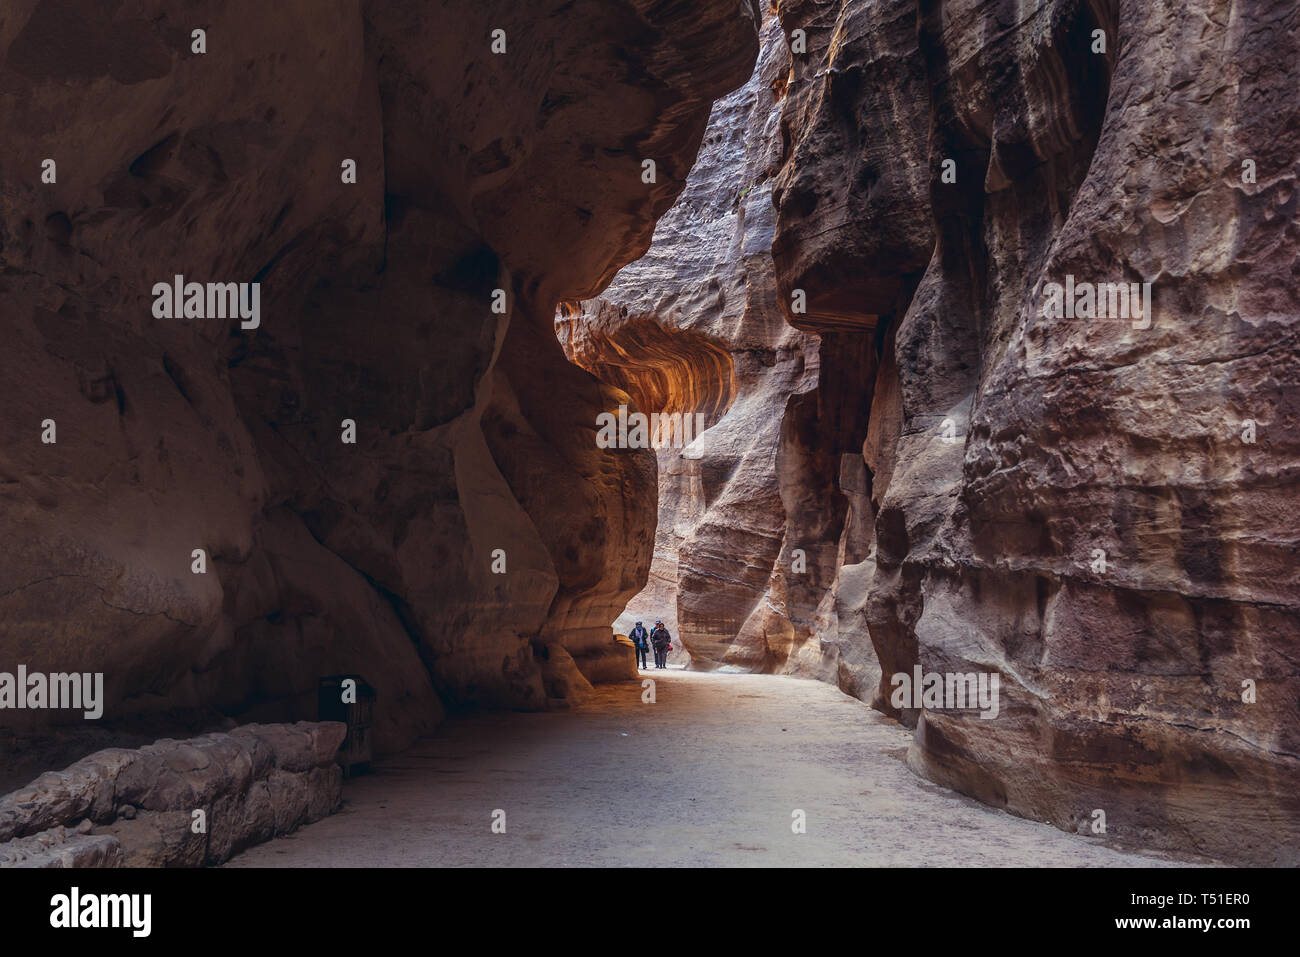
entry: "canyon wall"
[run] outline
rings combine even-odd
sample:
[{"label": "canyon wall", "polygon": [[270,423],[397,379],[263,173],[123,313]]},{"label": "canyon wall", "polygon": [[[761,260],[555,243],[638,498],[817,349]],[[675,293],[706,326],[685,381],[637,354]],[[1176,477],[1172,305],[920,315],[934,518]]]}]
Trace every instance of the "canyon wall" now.
[{"label": "canyon wall", "polygon": [[[678,205],[660,223],[650,250],[595,300],[563,307],[557,323],[568,354],[646,411],[707,409],[710,429],[685,450],[659,449],[661,516],[651,584],[622,617],[652,617],[671,603],[693,667],[801,673],[829,680],[915,729],[909,762],[918,773],[1012,812],[1096,837],[1246,861],[1295,864],[1300,843],[1300,550],[1293,516],[1300,505],[1296,197],[1300,104],[1294,95],[1300,16],[1288,3],[938,2],[907,0],[777,0],[751,83],[715,106],[704,148]],[[997,676],[998,714],[896,698],[893,676],[937,673]],[[1152,292],[1144,314],[1052,311],[1052,295],[1107,282]]]},{"label": "canyon wall", "polygon": [[[918,772],[994,805],[1071,830],[1111,837],[1240,860],[1295,864],[1300,843],[1300,568],[1295,511],[1300,504],[1296,180],[1300,149],[1300,102],[1295,95],[1300,12],[1286,3],[1010,3],[781,0],[784,31],[808,30],[808,57],[793,59],[773,254],[783,298],[802,287],[810,307],[796,325],[843,338],[822,343],[858,367],[859,341],[874,340],[875,374],[840,392],[854,416],[870,401],[862,448],[874,526],[863,613],[884,673],[875,704],[916,727],[909,761]],[[924,672],[992,673],[1001,679],[1001,710],[992,720],[968,709],[895,707],[889,677],[920,665]],[[1143,317],[1053,311],[1050,297],[1073,283],[1151,283],[1153,304]]]},{"label": "canyon wall", "polygon": [[569,358],[629,395],[629,408],[644,413],[702,415],[703,434],[671,432],[657,442],[660,513],[656,538],[643,544],[653,555],[648,585],[615,622],[615,630],[626,633],[638,619],[650,626],[659,617],[679,639],[669,660],[762,669],[767,647],[743,626],[763,594],[785,527],[773,465],[786,394],[816,385],[809,361],[816,343],[787,326],[777,301],[769,248],[774,219],[769,180],[777,159],[775,133],[779,116],[773,85],[783,83],[789,63],[773,16],[764,23],[760,60],[748,84],[715,104],[697,161],[675,206],[659,222],[647,254],[623,269],[598,299],[563,304],[555,322]]},{"label": "canyon wall", "polygon": [[570,359],[629,394],[629,407],[650,414],[702,413],[705,432],[686,444],[670,440],[658,447],[660,514],[649,583],[614,623],[618,631],[662,617],[682,646],[673,656],[696,667],[802,674],[873,688],[879,681],[869,641],[838,640],[840,565],[850,564],[849,579],[863,556],[844,552],[851,498],[835,483],[843,458],[848,474],[862,476],[860,449],[843,444],[840,407],[821,409],[817,390],[822,363],[819,338],[789,326],[778,296],[772,251],[776,212],[771,195],[781,160],[781,106],[790,72],[790,54],[774,14],[764,24],[760,60],[748,84],[715,104],[700,154],[677,205],[660,221],[646,256],[624,268],[598,299],[563,304],[555,322]]},{"label": "canyon wall", "polygon": [[[656,515],[653,454],[597,448],[595,419],[619,394],[565,360],[551,328],[557,300],[592,297],[648,245],[655,220],[671,206],[699,147],[712,101],[745,81],[757,56],[756,6],[711,0],[681,8],[640,0],[541,3],[325,0],[175,6],[149,0],[105,4],[17,0],[0,15],[0,211],[0,292],[6,409],[0,420],[0,671],[104,672],[106,724],[140,715],[195,713],[261,721],[314,717],[317,676],[358,671],[378,690],[375,746],[392,751],[435,725],[448,705],[536,708],[581,697],[590,681],[632,675],[628,650],[612,641],[608,624],[645,582]],[[260,319],[255,329],[230,318],[160,318],[152,289],[179,274],[187,282],[260,283]],[[5,728],[80,720],[80,713],[7,710]]]},{"label": "canyon wall", "polygon": [[[667,617],[695,667],[784,672],[830,680],[915,729],[909,764],[931,779],[1035,820],[1108,838],[1263,863],[1300,863],[1300,599],[1296,181],[1300,142],[1300,12],[1285,0],[778,0],[764,21],[756,2],[303,0],[192,5],[15,0],[0,15],[0,296],[6,405],[0,426],[0,672],[104,672],[106,720],[277,721],[314,717],[318,676],[358,671],[378,689],[375,745],[393,751],[435,726],[448,706],[539,708],[581,700],[591,682],[634,674],[609,624]],[[158,315],[153,288],[174,280],[260,284],[259,321]],[[681,448],[601,449],[597,416],[618,409],[703,416],[707,431]],[[998,714],[894,700],[892,676],[917,670],[997,676]],[[1048,311],[1058,290],[1112,283],[1152,289],[1141,317]],[[79,712],[5,710],[4,740]]]}]

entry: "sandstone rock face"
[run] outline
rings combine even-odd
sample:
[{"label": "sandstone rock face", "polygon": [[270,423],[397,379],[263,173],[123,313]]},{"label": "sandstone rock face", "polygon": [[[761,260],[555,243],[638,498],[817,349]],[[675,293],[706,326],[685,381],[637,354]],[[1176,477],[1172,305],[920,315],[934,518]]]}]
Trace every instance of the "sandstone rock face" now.
[{"label": "sandstone rock face", "polygon": [[[865,471],[834,479],[850,501],[865,487],[866,545],[847,610],[865,622],[883,670],[876,705],[917,727],[909,762],[930,778],[1022,815],[1090,834],[1099,808],[1112,837],[1241,860],[1295,864],[1300,843],[1300,671],[1300,569],[1294,513],[1300,502],[1295,186],[1300,139],[1294,74],[1300,23],[1293,4],[1022,3],[781,2],[782,27],[809,31],[809,56],[795,57],[783,120],[788,146],[777,182],[774,257],[781,293],[806,287],[810,311],[790,321],[822,334],[822,363],[857,372],[821,382],[819,404],[843,409],[846,444],[860,443]],[[998,717],[941,707],[894,707],[890,677],[919,665],[925,673],[994,673],[1002,682]],[[1067,317],[1045,311],[1052,286],[1069,283],[1153,283],[1151,319]]]},{"label": "sandstone rock face", "polygon": [[[1284,0],[1156,2],[1133,0],[778,0],[765,23],[755,2],[364,0],[236,2],[180,14],[155,0],[103,3],[15,0],[0,19],[0,298],[7,408],[0,420],[0,671],[105,672],[108,716],[198,712],[266,722],[312,716],[318,675],[357,671],[378,689],[376,748],[398,749],[460,704],[534,708],[581,700],[594,682],[633,674],[630,653],[609,631],[664,616],[695,667],[791,672],[828,679],[916,729],[908,762],[921,774],[1015,813],[1093,835],[1100,811],[1112,838],[1250,862],[1300,864],[1300,542],[1300,414],[1296,292],[1300,13]],[[284,768],[232,731],[137,757],[110,749],[0,810],[25,862],[198,863],[325,811],[334,771],[306,760]],[[152,288],[177,274],[198,282],[260,282],[260,323],[156,316]],[[601,449],[597,415],[619,408],[703,418],[707,430],[683,448]],[[997,714],[893,697],[897,674],[996,676]],[[1061,292],[1123,283],[1153,290],[1141,317],[1049,309]],[[185,828],[186,787],[219,791],[229,829],[196,843]],[[55,711],[2,712],[5,729],[69,718]],[[207,52],[191,52],[194,27],[207,29]]]},{"label": "sandstone rock face", "polygon": [[[206,4],[183,13],[155,0],[110,4],[17,0],[0,19],[0,133],[6,144],[0,187],[0,300],[6,343],[0,362],[9,400],[0,423],[0,670],[104,672],[109,718],[190,707],[260,721],[314,717],[318,675],[359,672],[378,690],[375,747],[393,751],[435,726],[447,704],[536,708],[633,669],[607,626],[646,579],[655,516],[653,455],[598,449],[595,418],[618,394],[566,360],[551,331],[556,300],[592,296],[648,245],[654,222],[672,203],[697,151],[712,100],[745,81],[757,56],[757,6],[714,0],[678,7],[637,0],[573,4],[464,0],[434,5],[399,0]],[[187,281],[260,283],[260,326],[250,330],[227,318],[156,318],[152,288],[177,274]],[[4,712],[5,721],[51,722],[66,715]],[[206,53],[192,52],[193,28],[206,29]],[[505,53],[490,50],[496,28],[505,30]],[[42,182],[43,160],[56,161],[56,180]],[[642,181],[644,159],[655,160],[654,182]],[[47,419],[57,427],[57,442],[41,441]]]},{"label": "sandstone rock face", "polygon": [[[556,326],[570,356],[598,377],[627,391],[637,407],[650,412],[703,412],[709,430],[686,449],[658,448],[660,513],[650,581],[615,624],[624,631],[636,621],[664,617],[691,666],[798,674],[821,678],[870,701],[881,676],[862,616],[870,535],[869,487],[861,453],[866,407],[857,393],[876,368],[873,340],[839,334],[836,324],[823,321],[828,304],[816,296],[786,323],[794,289],[777,290],[776,198],[794,166],[781,164],[790,129],[788,97],[807,98],[807,87],[790,88],[792,60],[780,23],[774,15],[765,22],[759,63],[748,85],[715,104],[702,151],[679,202],[660,222],[647,255],[624,269],[600,298],[562,309]],[[800,148],[832,152],[846,148],[817,129]],[[862,264],[827,266],[859,273]],[[851,217],[834,228],[853,228]],[[888,131],[886,117],[874,133]]]},{"label": "sandstone rock face", "polygon": [[715,104],[699,159],[676,206],[659,223],[647,255],[625,268],[600,298],[562,308],[556,326],[572,360],[628,393],[633,407],[647,413],[700,413],[707,430],[683,448],[671,442],[656,449],[659,467],[660,516],[649,583],[614,623],[619,632],[661,616],[683,647],[671,655],[696,667],[805,673],[834,678],[840,664],[833,627],[824,620],[831,609],[846,507],[840,491],[810,475],[810,464],[825,453],[806,444],[824,424],[810,399],[819,379],[818,339],[785,324],[771,256],[775,219],[771,184],[781,156],[780,104],[791,61],[776,18],[765,22],[760,62],[747,85]]},{"label": "sandstone rock face", "polygon": [[[909,761],[917,772],[1015,813],[1093,835],[1099,809],[1113,839],[1246,861],[1295,864],[1299,833],[1300,550],[1291,514],[1300,506],[1295,187],[1300,140],[1294,71],[1300,24],[1293,6],[1055,2],[918,4],[909,0],[779,0],[752,83],[715,106],[704,150],[678,205],[660,223],[648,256],[624,270],[599,299],[564,309],[557,321],[569,355],[647,410],[706,410],[711,429],[684,452],[659,449],[661,516],[651,582],[617,624],[672,604],[693,666],[804,673],[830,680],[916,729]],[[998,714],[894,698],[896,674],[997,676]],[[1152,283],[1154,305],[1144,315],[1048,312],[1050,296],[1078,284]],[[794,548],[802,549],[806,573],[793,574]],[[778,311],[799,335],[771,324]],[[807,50],[790,52],[796,30]]]},{"label": "sandstone rock face", "polygon": [[[90,755],[61,772],[51,772],[0,799],[0,866],[35,867],[197,866],[222,862],[250,845],[285,834],[334,812],[341,804],[342,770],[334,761],[347,729],[342,722],[300,723],[293,725],[244,725],[226,734],[208,734],[184,741],[164,740],[137,750],[109,749]],[[196,829],[194,811],[203,811],[203,827]]]}]

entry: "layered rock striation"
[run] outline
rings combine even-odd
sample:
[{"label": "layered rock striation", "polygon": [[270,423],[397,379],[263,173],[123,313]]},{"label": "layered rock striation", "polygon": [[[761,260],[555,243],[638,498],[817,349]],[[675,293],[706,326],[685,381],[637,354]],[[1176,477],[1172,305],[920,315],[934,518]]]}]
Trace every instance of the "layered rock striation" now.
[{"label": "layered rock striation", "polygon": [[[932,779],[1014,812],[1092,835],[1264,863],[1295,863],[1298,843],[1300,576],[1293,512],[1299,501],[1296,399],[1295,188],[1300,141],[1295,83],[1297,12],[1285,3],[1252,5],[1041,2],[1013,9],[1000,3],[779,2],[784,29],[808,29],[809,57],[795,60],[784,119],[789,147],[779,179],[774,257],[781,290],[808,289],[808,329],[874,341],[875,371],[842,393],[856,415],[870,402],[862,448],[873,520],[863,616],[884,672],[875,703],[917,727],[909,762]],[[890,677],[921,671],[998,675],[1002,701],[996,719],[950,707],[895,707]],[[1143,297],[1145,282],[1153,292],[1141,316],[1120,312],[1116,283]],[[1066,312],[1052,305],[1073,287],[1080,308]],[[1107,300],[1085,308],[1083,285]]]},{"label": "layered rock striation", "polygon": [[[678,206],[661,221],[648,257],[625,269],[603,295],[558,320],[570,356],[651,409],[730,397],[726,413],[685,452],[659,452],[662,508],[652,586],[629,611],[673,601],[693,666],[805,673],[830,680],[916,729],[909,761],[919,773],[1012,812],[1096,837],[1258,863],[1296,863],[1300,790],[1300,549],[1291,515],[1300,504],[1295,189],[1300,140],[1295,83],[1297,12],[1287,4],[990,3],[893,0],[779,0],[754,79],[715,108],[706,145]],[[996,710],[896,697],[896,676],[996,676],[1000,692]],[[657,382],[622,357],[648,355],[658,341]],[[742,357],[759,355],[761,371],[747,377]],[[761,415],[747,412],[746,395],[769,403]],[[800,357],[788,373],[777,356]]]},{"label": "layered rock striation", "polygon": [[771,196],[781,154],[780,108],[791,60],[775,16],[767,17],[759,62],[748,84],[715,104],[702,150],[678,204],[659,222],[648,254],[625,268],[599,298],[563,307],[556,323],[571,359],[629,394],[632,406],[647,413],[700,412],[707,430],[684,446],[672,443],[658,448],[660,513],[649,583],[615,622],[621,632],[639,620],[665,619],[693,667],[834,674],[838,665],[831,637],[816,627],[830,579],[838,569],[838,542],[848,508],[839,492],[810,474],[810,459],[825,454],[809,447],[809,423],[821,425],[814,403],[820,362],[818,339],[786,324],[771,254],[776,215]]},{"label": "layered rock striation", "polygon": [[[17,0],[0,20],[0,299],[8,402],[0,423],[0,671],[104,673],[109,718],[196,712],[260,721],[313,717],[317,676],[357,671],[379,690],[375,743],[395,750],[461,704],[533,709],[581,699],[591,681],[632,675],[631,659],[608,626],[665,616],[697,667],[790,672],[828,679],[916,729],[908,760],[919,773],[1009,811],[1096,837],[1264,863],[1296,863],[1300,837],[1300,554],[1293,518],[1300,500],[1296,263],[1299,13],[1286,1],[1141,3],[1136,0],[778,0],[764,21],[756,3],[547,2],[241,2],[180,14],[149,0],[114,5]],[[259,284],[257,320],[159,314],[154,288],[183,281]],[[599,417],[618,409],[703,418],[704,433],[653,449],[601,447]],[[995,710],[895,697],[895,677],[918,674],[997,677]],[[5,732],[80,715],[4,710]],[[113,857],[102,841],[67,859]]]}]

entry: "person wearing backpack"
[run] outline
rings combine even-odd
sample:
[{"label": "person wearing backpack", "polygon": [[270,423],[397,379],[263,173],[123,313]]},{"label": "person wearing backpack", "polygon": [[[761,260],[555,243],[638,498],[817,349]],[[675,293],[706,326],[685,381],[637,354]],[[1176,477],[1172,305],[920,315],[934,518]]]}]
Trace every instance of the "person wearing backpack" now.
[{"label": "person wearing backpack", "polygon": [[638,661],[638,668],[647,668],[647,656],[649,648],[649,634],[639,620],[629,635],[634,644]]}]

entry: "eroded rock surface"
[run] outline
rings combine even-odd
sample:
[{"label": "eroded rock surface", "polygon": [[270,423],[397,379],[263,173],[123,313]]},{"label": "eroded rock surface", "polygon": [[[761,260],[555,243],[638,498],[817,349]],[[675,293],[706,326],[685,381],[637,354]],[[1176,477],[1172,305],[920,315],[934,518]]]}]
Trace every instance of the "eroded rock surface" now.
[{"label": "eroded rock surface", "polygon": [[848,510],[840,492],[811,473],[810,461],[826,454],[807,443],[824,424],[810,400],[819,378],[819,339],[788,326],[778,296],[771,249],[776,216],[771,193],[781,154],[780,105],[791,61],[775,16],[766,20],[759,64],[747,85],[715,104],[699,159],[677,204],[660,222],[647,255],[625,268],[600,298],[562,309],[556,325],[570,357],[602,379],[628,392],[633,407],[643,412],[701,414],[707,431],[684,448],[672,441],[658,448],[660,511],[650,582],[616,621],[618,631],[662,616],[695,668],[728,668],[835,676],[840,665],[832,622],[839,542]]},{"label": "eroded rock surface", "polygon": [[0,799],[0,866],[35,867],[197,866],[222,862],[244,849],[336,812],[342,800],[342,770],[334,759],[348,729],[342,722],[300,723],[293,725],[245,725],[226,733],[209,734],[182,741],[166,739],[136,750],[108,749],[94,753],[60,772],[50,772]]},{"label": "eroded rock surface", "polygon": [[[597,449],[594,420],[615,392],[566,361],[551,329],[557,299],[592,296],[648,244],[654,223],[681,190],[714,99],[745,81],[757,56],[757,6],[718,0],[676,6],[629,0],[578,3],[238,2],[188,7],[138,0],[113,5],[18,0],[0,18],[0,135],[6,144],[0,187],[0,295],[6,344],[0,359],[8,400],[0,425],[0,668],[104,673],[109,717],[190,707],[259,721],[314,717],[317,676],[359,672],[378,690],[375,747],[396,750],[438,723],[446,704],[536,708],[632,669],[607,624],[644,583],[650,558],[628,547],[654,533],[653,455]],[[179,274],[194,282],[260,282],[260,327],[249,330],[228,319],[155,319],[151,288]],[[4,720],[60,721],[58,712],[9,712]],[[193,28],[206,29],[207,52],[192,53]],[[56,182],[40,181],[45,158],[57,162]],[[496,28],[506,30],[506,52],[490,51]],[[46,419],[57,424],[57,442],[40,441]],[[643,159],[656,161],[655,182],[642,182]],[[356,183],[342,182],[344,160],[356,161]],[[207,571],[194,573],[194,550],[203,549]]]},{"label": "eroded rock surface", "polygon": [[[663,508],[651,585],[628,610],[640,618],[675,599],[679,627],[695,666],[806,673],[830,680],[916,729],[909,761],[918,772],[1014,813],[1090,834],[1099,816],[1120,840],[1238,860],[1294,864],[1300,840],[1300,549],[1292,516],[1300,505],[1296,189],[1300,104],[1294,95],[1298,16],[1291,4],[998,3],[897,0],[779,0],[754,80],[715,108],[707,144],[678,206],[662,220],[650,251],[599,297],[558,320],[571,356],[647,408],[707,408],[712,428],[685,453],[659,451]],[[893,700],[893,675],[996,674],[1001,691],[997,715]],[[1151,282],[1150,315],[1077,318],[1044,313],[1052,285]],[[783,406],[752,415],[744,398],[782,396]],[[807,573],[793,574],[795,547],[802,550]],[[769,322],[779,311],[800,337]],[[777,355],[803,362],[789,373]]]},{"label": "eroded rock surface", "polygon": [[[201,710],[263,721],[312,715],[317,675],[359,671],[380,691],[375,743],[390,751],[435,725],[445,704],[536,708],[583,698],[593,681],[632,673],[608,626],[664,615],[700,667],[796,672],[831,680],[915,729],[909,761],[916,771],[1016,814],[1087,832],[1102,811],[1112,836],[1232,860],[1295,864],[1300,843],[1300,430],[1296,210],[1300,12],[1289,2],[778,0],[748,86],[709,108],[752,73],[761,14],[756,4],[615,2],[237,2],[182,15],[145,0],[105,5],[17,0],[0,20],[0,281],[9,403],[0,422],[0,668],[106,673],[108,714]],[[262,324],[153,318],[150,289],[172,278],[262,283]],[[619,407],[704,416],[709,430],[685,449],[600,450],[596,415]],[[891,701],[892,676],[914,671],[997,675],[997,716]],[[1152,283],[1153,307],[1141,320],[1045,315],[1052,283]],[[162,807],[121,827],[154,860],[192,854]],[[208,29],[208,53],[189,53],[194,26]],[[342,160],[356,160],[357,183],[340,183]]]},{"label": "eroded rock surface", "polygon": [[[820,391],[856,417],[873,517],[862,612],[884,672],[876,704],[917,727],[909,761],[920,773],[1013,812],[1087,833],[1102,809],[1110,833],[1142,843],[1268,863],[1296,863],[1300,790],[1300,553],[1293,514],[1300,503],[1300,421],[1297,402],[1296,189],[1300,104],[1294,95],[1298,16],[1293,4],[988,3],[779,2],[783,27],[808,29],[810,56],[795,60],[785,114],[789,146],[780,176],[774,257],[781,289],[808,288],[810,318],[791,321],[822,333],[823,369],[834,349],[865,374]],[[1001,677],[1001,711],[992,721],[968,710],[893,708],[889,677],[919,664],[925,672],[989,672]],[[1044,316],[1048,287],[1071,276],[1079,282],[1153,283],[1152,322]],[[873,362],[857,361],[869,340]]]}]

